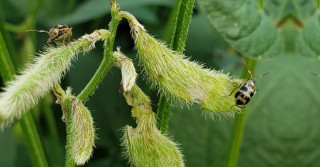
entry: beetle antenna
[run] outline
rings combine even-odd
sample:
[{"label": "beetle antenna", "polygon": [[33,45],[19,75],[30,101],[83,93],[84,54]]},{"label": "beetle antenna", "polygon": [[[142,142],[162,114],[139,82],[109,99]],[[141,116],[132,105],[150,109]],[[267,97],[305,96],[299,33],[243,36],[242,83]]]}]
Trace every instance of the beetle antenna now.
[{"label": "beetle antenna", "polygon": [[48,34],[49,34],[49,32],[44,30],[28,30],[25,32],[35,32],[33,31],[38,32],[44,32]]},{"label": "beetle antenna", "polygon": [[251,70],[249,69],[244,59],[242,59],[243,62],[247,69],[249,74],[250,74],[251,77],[249,78],[253,78]]},{"label": "beetle antenna", "polygon": [[312,74],[316,76],[316,77],[320,77],[320,75],[310,72]]},{"label": "beetle antenna", "polygon": [[267,72],[267,73],[259,75],[252,79],[255,79],[260,78],[268,74],[270,74],[270,72]]}]

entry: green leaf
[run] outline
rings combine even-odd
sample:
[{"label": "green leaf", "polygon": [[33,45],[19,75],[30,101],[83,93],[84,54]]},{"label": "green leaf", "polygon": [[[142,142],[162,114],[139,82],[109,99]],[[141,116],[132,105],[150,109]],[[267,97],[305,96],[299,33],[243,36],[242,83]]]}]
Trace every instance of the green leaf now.
[{"label": "green leaf", "polygon": [[211,22],[223,38],[227,42],[236,50],[246,57],[259,58],[259,57],[264,58],[286,54],[300,55],[310,57],[315,57],[319,55],[320,49],[318,45],[320,37],[320,32],[318,31],[320,27],[319,20],[319,14],[316,10],[316,1],[293,1],[289,0],[285,1],[266,1],[265,7],[263,8],[266,12],[259,10],[252,0],[247,0],[237,1],[231,0],[227,1],[219,0],[200,0],[200,5],[205,13],[208,15]]},{"label": "green leaf", "polygon": [[289,15],[291,15],[301,21],[308,19],[313,13],[315,11],[316,1],[300,0],[276,0],[268,1],[270,0],[265,0],[264,10],[266,11],[267,15],[273,18],[274,22],[278,22]]},{"label": "green leaf", "polygon": [[320,79],[308,73],[311,71],[317,73],[320,71],[318,60],[313,60],[296,56],[289,55],[261,63],[256,74],[262,73],[273,68],[269,78],[265,77],[257,81],[258,90],[261,90],[255,97],[249,107],[247,127],[243,141],[242,153],[240,156],[239,166],[261,166],[289,166],[293,167],[306,166],[312,166],[319,163],[319,159],[313,158],[319,156],[318,150],[313,148],[320,147],[318,141],[320,136],[316,127],[319,123],[319,116],[320,98],[319,94],[314,93],[319,91]]},{"label": "green leaf", "polygon": [[315,12],[313,16],[309,19],[304,28],[302,32],[302,38],[298,46],[301,54],[307,56],[312,56],[312,57],[320,55],[320,30],[320,16],[318,12]]},{"label": "green leaf", "polygon": [[227,1],[223,0],[200,0],[200,5],[202,9],[208,16],[211,22],[223,38],[234,48],[244,56],[257,58],[258,57],[272,57],[280,54],[282,45],[280,42],[276,28],[264,12],[258,10],[255,4],[252,0],[245,0],[239,1],[231,0]]}]

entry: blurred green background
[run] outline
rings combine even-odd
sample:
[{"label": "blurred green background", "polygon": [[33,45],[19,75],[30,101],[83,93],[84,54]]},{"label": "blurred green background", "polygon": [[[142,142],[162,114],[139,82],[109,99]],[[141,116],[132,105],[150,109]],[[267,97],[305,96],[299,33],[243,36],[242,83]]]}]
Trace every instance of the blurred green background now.
[{"label": "blurred green background", "polygon": [[[271,23],[278,26],[276,30],[281,40],[279,46],[283,49],[274,55],[258,61],[255,75],[271,72],[271,74],[257,80],[256,85],[259,90],[247,107],[248,109],[243,141],[238,164],[239,167],[283,167],[320,166],[320,120],[320,78],[310,75],[310,72],[320,73],[320,63],[317,57],[320,53],[320,26],[317,5],[317,1],[309,0],[285,1],[277,0],[269,1],[253,0],[248,2],[260,7],[259,12],[263,12]],[[40,29],[47,30],[57,24],[66,24],[73,27],[74,39],[98,29],[107,28],[110,20],[110,12],[109,1],[105,0],[42,0],[0,0],[0,11],[6,23],[2,25],[2,30],[9,35],[5,39],[13,44],[9,49],[15,63],[20,71],[24,69],[23,63],[30,62],[31,55],[42,50],[48,38],[46,33],[24,32],[28,29]],[[173,140],[179,143],[185,158],[186,166],[195,167],[218,167],[225,166],[227,160],[230,138],[232,130],[233,118],[225,118],[212,120],[205,115],[197,105],[189,107],[183,106],[179,103],[174,103],[168,131]],[[99,88],[85,105],[91,110],[94,119],[98,137],[93,156],[85,166],[128,166],[127,161],[122,155],[120,140],[122,136],[122,128],[128,124],[135,127],[135,121],[131,116],[130,109],[122,95],[118,91],[122,73],[114,67],[108,74]],[[192,60],[198,61],[208,68],[220,70],[240,78],[243,70],[241,62],[242,56],[226,42],[226,38],[212,24],[221,24],[223,21],[209,19],[207,10],[199,5],[209,0],[196,1],[189,31],[185,53]],[[176,3],[172,0],[118,0],[121,9],[132,13],[145,27],[148,32],[157,38],[169,41],[166,29],[171,11]],[[46,117],[46,110],[39,104],[33,113],[50,166],[64,166],[65,126],[61,119],[62,113],[60,107],[55,102],[53,94],[45,98],[52,106],[59,137],[58,142],[53,139]],[[0,135],[0,166],[8,167],[15,166],[32,166],[22,133],[17,125],[4,130]],[[72,86],[74,94],[78,94],[90,80],[102,59],[102,42],[96,44],[96,49],[84,55],[80,55],[62,82],[63,87]],[[151,99],[155,112],[157,107],[158,99],[157,91],[150,88],[143,78],[134,47],[130,34],[130,29],[126,21],[122,21],[118,29],[115,46],[119,46],[126,55],[134,60],[139,75],[138,84]],[[301,39],[305,41],[304,45],[300,44]],[[270,34],[264,33],[266,39]],[[233,1],[225,1],[226,5]],[[0,81],[2,87],[4,82]]]}]

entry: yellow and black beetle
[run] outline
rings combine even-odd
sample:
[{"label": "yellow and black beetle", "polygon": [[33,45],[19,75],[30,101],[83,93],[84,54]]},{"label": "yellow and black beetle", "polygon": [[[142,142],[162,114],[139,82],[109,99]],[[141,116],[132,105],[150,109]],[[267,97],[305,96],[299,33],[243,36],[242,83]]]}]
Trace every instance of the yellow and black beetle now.
[{"label": "yellow and black beetle", "polygon": [[244,60],[243,62],[247,68],[248,70],[249,75],[250,73],[251,78],[246,81],[242,83],[231,92],[229,96],[231,96],[233,92],[237,89],[238,90],[235,95],[235,102],[236,104],[231,107],[231,108],[235,106],[242,108],[245,108],[248,103],[255,94],[256,92],[255,86],[255,82],[254,79],[264,77],[262,76],[266,75],[270,73],[266,73],[258,76],[254,78],[253,78],[252,74]]}]

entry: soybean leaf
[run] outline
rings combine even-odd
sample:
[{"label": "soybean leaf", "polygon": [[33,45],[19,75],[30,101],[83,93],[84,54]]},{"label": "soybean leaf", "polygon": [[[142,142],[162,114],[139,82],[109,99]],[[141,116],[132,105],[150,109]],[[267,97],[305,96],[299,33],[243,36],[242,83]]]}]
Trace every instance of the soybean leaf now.
[{"label": "soybean leaf", "polygon": [[266,11],[267,15],[274,19],[274,22],[278,22],[289,15],[291,15],[298,19],[302,21],[305,20],[311,16],[315,9],[316,3],[316,1],[302,0],[273,0],[271,1],[263,1],[265,2],[264,9]]},{"label": "soybean leaf", "polygon": [[243,56],[256,58],[261,57],[265,58],[289,53],[295,55],[299,55],[311,57],[315,57],[319,54],[320,48],[317,44],[319,43],[319,15],[316,11],[316,1],[306,1],[302,0],[296,1],[291,0],[281,1],[267,1],[263,9],[259,9],[252,0],[247,0],[237,1],[231,0],[227,1],[219,0],[200,0],[200,5],[202,9],[208,16],[211,22],[223,38],[227,42],[236,50],[242,54]]},{"label": "soybean leaf", "polygon": [[251,0],[206,0],[200,0],[199,3],[201,8],[208,16],[211,22],[220,34],[229,44],[243,55],[250,57],[270,57],[278,55],[281,53],[282,44],[275,26],[268,17],[263,11],[259,11],[255,3]]},{"label": "soybean leaf", "polygon": [[320,40],[320,16],[318,12],[315,12],[312,17],[308,20],[304,27],[302,31],[302,36],[300,42],[299,40],[298,50],[302,55],[316,57],[314,56],[319,56],[320,52],[320,44],[319,46]]}]

